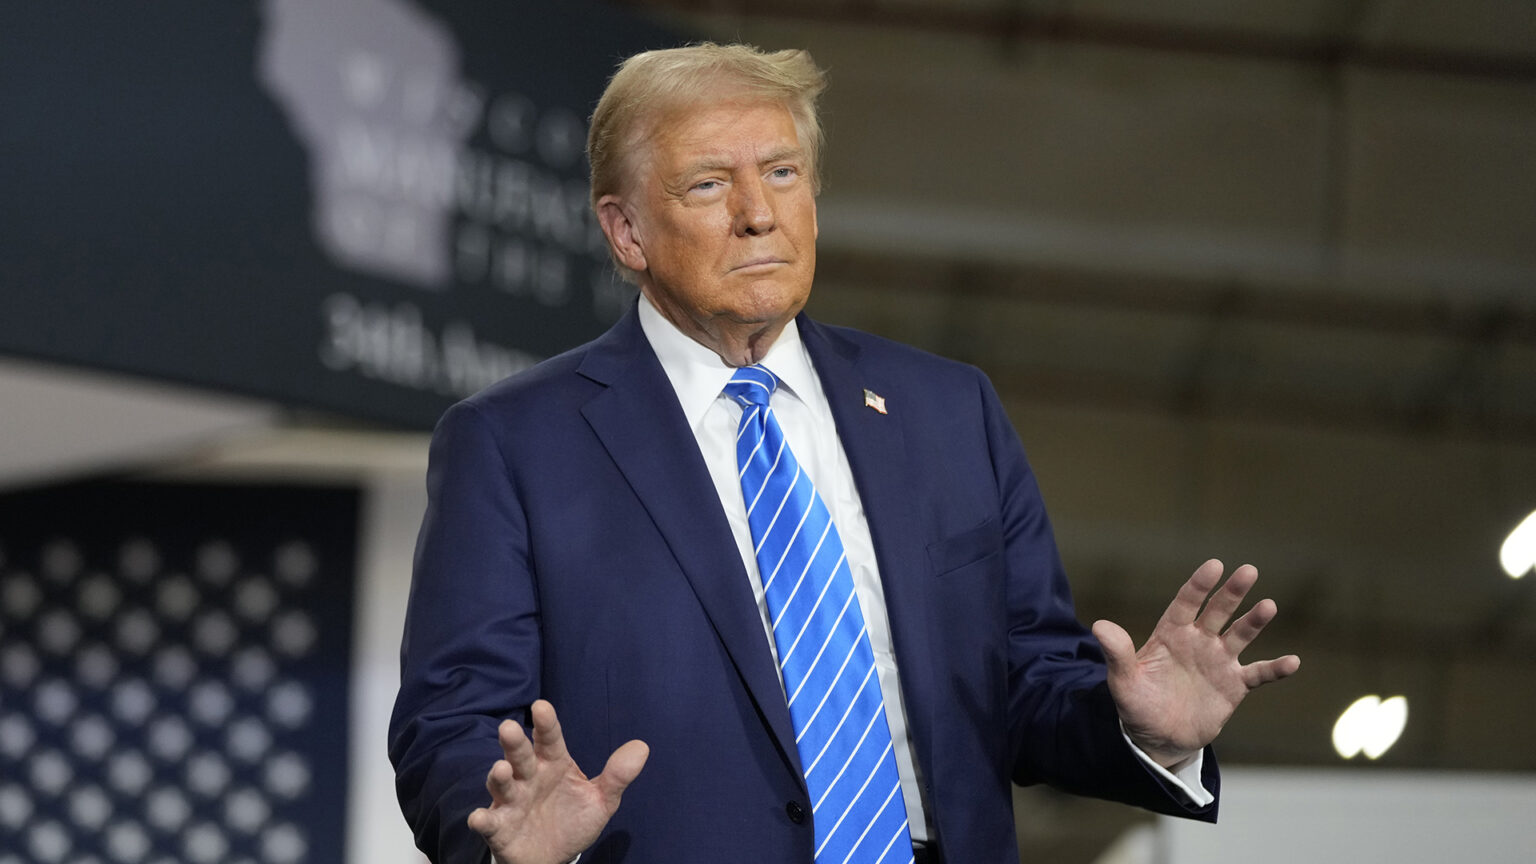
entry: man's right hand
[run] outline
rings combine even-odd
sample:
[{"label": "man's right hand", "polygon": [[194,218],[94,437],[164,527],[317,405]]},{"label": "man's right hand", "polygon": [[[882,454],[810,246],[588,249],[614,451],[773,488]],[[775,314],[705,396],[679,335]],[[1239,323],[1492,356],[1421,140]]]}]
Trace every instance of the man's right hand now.
[{"label": "man's right hand", "polygon": [[483,836],[496,859],[503,864],[566,864],[593,843],[618,807],[623,792],[641,771],[649,755],[648,745],[635,739],[619,747],[610,757],[602,773],[589,781],[568,753],[555,710],[548,701],[538,700],[529,708],[534,732],[531,743],[518,723],[506,719],[499,728],[498,737],[505,756],[492,767],[485,782],[491,797],[491,806],[475,810],[468,818],[468,826]]}]

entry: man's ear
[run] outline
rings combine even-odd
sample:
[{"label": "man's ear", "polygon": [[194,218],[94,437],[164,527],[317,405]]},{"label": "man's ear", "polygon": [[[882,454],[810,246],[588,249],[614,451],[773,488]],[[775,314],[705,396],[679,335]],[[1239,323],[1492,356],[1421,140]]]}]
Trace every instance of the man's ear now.
[{"label": "man's ear", "polygon": [[638,272],[644,272],[647,268],[640,230],[631,217],[622,200],[618,196],[610,194],[604,196],[597,201],[596,214],[600,225],[615,260],[626,268]]}]

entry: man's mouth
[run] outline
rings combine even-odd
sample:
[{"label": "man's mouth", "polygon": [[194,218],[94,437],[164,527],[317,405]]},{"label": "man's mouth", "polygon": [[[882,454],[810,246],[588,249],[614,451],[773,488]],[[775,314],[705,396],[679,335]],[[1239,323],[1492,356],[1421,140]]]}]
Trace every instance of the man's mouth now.
[{"label": "man's mouth", "polygon": [[744,270],[788,263],[783,259],[771,256],[765,256],[754,258],[737,265],[733,270]]}]

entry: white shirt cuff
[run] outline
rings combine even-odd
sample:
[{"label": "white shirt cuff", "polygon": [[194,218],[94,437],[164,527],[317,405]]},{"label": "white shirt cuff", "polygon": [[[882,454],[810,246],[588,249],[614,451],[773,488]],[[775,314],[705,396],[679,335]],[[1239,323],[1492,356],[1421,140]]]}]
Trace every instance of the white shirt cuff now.
[{"label": "white shirt cuff", "polygon": [[1165,768],[1154,760],[1132,741],[1121,724],[1122,736],[1135,755],[1162,778],[1181,792],[1195,807],[1204,807],[1215,801],[1215,796],[1203,787],[1202,777],[1204,750],[1200,750],[1195,755],[1176,766],[1172,770]]}]

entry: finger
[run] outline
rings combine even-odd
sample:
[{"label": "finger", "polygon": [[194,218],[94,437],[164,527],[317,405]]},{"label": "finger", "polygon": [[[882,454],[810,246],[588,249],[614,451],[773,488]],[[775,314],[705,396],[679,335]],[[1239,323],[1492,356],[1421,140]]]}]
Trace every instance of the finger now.
[{"label": "finger", "polygon": [[510,763],[505,760],[498,760],[488,772],[485,785],[491,796],[493,805],[498,805],[506,803],[512,799],[515,793],[514,772]]},{"label": "finger", "polygon": [[1256,603],[1251,609],[1231,625],[1222,638],[1229,652],[1236,656],[1248,647],[1277,615],[1278,608],[1273,600],[1266,598]]},{"label": "finger", "polygon": [[1241,668],[1245,684],[1251,690],[1269,683],[1280,680],[1294,674],[1299,670],[1300,658],[1296,655],[1287,655],[1271,660],[1252,663]]},{"label": "finger", "polygon": [[538,760],[547,762],[566,759],[567,754],[562,731],[555,709],[547,700],[535,700],[530,709],[533,723],[533,749]]},{"label": "finger", "polygon": [[470,828],[484,837],[489,838],[495,833],[495,821],[489,809],[485,808],[477,808],[468,816],[467,823]]},{"label": "finger", "polygon": [[1224,570],[1224,565],[1218,559],[1210,559],[1196,569],[1179,591],[1163,615],[1163,621],[1176,626],[1185,626],[1193,624],[1206,598],[1217,585]]},{"label": "finger", "polygon": [[645,742],[638,740],[631,740],[618,748],[609,758],[602,772],[594,781],[604,798],[612,808],[616,808],[620,797],[624,791],[636,778],[648,760],[649,748]]},{"label": "finger", "polygon": [[1134,669],[1136,662],[1136,652],[1134,642],[1128,633],[1116,623],[1106,620],[1099,620],[1092,625],[1092,633],[1102,645],[1110,675],[1121,676],[1128,674]]},{"label": "finger", "polygon": [[498,736],[505,758],[515,778],[526,779],[533,776],[537,766],[533,745],[529,741],[520,724],[510,719],[503,721],[498,730]]},{"label": "finger", "polygon": [[1211,595],[1204,610],[1199,617],[1200,627],[1213,635],[1220,634],[1227,625],[1258,577],[1257,569],[1249,565],[1243,565],[1235,570],[1221,588]]}]

